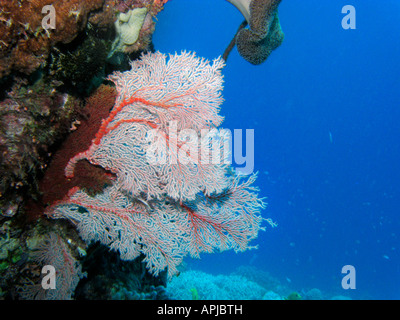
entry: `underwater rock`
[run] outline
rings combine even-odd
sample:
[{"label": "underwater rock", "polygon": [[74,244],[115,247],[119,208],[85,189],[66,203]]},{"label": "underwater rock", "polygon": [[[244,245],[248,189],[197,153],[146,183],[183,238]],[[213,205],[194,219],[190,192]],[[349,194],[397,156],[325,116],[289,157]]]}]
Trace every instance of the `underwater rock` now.
[{"label": "underwater rock", "polygon": [[57,91],[53,85],[41,80],[32,85],[28,85],[24,82],[17,82],[4,100],[0,102],[0,170],[1,174],[0,189],[0,215],[7,216],[14,216],[27,196],[34,198],[38,196],[38,187],[37,183],[38,177],[45,168],[50,154],[50,146],[69,130],[71,120],[75,114],[81,107],[80,100],[69,95]]},{"label": "underwater rock", "polygon": [[[55,290],[48,296],[41,288],[41,273],[42,267],[46,264],[57,264],[60,270],[71,267],[70,262],[76,261],[76,265],[79,269],[79,263],[77,259],[80,259],[79,250],[83,250],[87,247],[79,238],[74,228],[72,228],[65,223],[54,224],[42,219],[37,221],[33,224],[21,223],[18,218],[0,220],[0,299],[49,299],[53,295],[63,298],[71,298],[72,294],[72,290],[62,291]],[[63,283],[65,288],[75,285],[72,278],[66,278],[57,283],[59,289]],[[58,256],[59,259],[53,260]],[[68,261],[64,260],[68,257]]]},{"label": "underwater rock", "polygon": [[283,300],[281,296],[273,291],[269,291],[263,296],[262,300]]},{"label": "underwater rock", "polygon": [[323,300],[323,296],[321,290],[317,288],[313,288],[309,290],[304,294],[304,300]]},{"label": "underwater rock", "polygon": [[143,256],[131,261],[125,261],[121,259],[118,253],[111,251],[106,247],[97,243],[92,246],[87,250],[88,254],[83,260],[83,270],[87,272],[87,277],[80,282],[76,290],[76,299],[81,300],[163,300],[168,299],[165,288],[166,286],[166,272],[164,271],[157,276],[151,275],[146,268],[145,264],[142,262]]},{"label": "underwater rock", "polygon": [[88,35],[76,45],[67,47],[63,46],[59,46],[54,48],[51,53],[51,62],[49,65],[49,73],[52,78],[62,82],[67,89],[75,94],[88,95],[102,82],[105,76],[105,69],[108,52],[110,48],[110,44],[105,40],[99,38],[91,34],[93,32],[88,32]]}]

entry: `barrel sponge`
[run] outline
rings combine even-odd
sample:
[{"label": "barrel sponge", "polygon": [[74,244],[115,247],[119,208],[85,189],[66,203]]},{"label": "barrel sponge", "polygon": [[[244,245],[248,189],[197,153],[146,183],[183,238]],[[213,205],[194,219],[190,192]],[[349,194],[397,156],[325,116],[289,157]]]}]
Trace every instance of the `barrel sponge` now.
[{"label": "barrel sponge", "polygon": [[243,15],[248,23],[250,28],[248,29],[241,29],[238,33],[236,39],[236,44],[239,52],[242,57],[251,63],[257,65],[263,63],[268,57],[273,50],[280,46],[283,41],[284,37],[280,24],[278,14],[278,6],[281,0],[227,0],[237,7]]},{"label": "barrel sponge", "polygon": [[283,41],[284,37],[279,21],[278,15],[277,11],[272,15],[269,28],[267,33],[264,37],[250,29],[242,29],[238,34],[236,40],[236,44],[239,52],[241,56],[249,62],[255,65],[263,63],[269,56],[271,52],[281,45]]}]

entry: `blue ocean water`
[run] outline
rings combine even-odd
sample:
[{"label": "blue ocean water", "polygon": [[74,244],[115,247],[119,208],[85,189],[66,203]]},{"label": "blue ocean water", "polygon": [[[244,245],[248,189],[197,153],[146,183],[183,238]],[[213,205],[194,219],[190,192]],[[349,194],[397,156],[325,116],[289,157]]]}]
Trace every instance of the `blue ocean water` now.
[{"label": "blue ocean water", "polygon": [[[329,1],[312,0],[292,1],[283,0],[279,7],[279,17],[285,36],[284,42],[262,65],[253,66],[240,57],[235,48],[231,53],[223,73],[225,78],[224,99],[221,114],[226,117],[223,126],[230,129],[255,129],[255,171],[259,171],[257,184],[260,188],[260,195],[267,198],[268,206],[262,215],[277,222],[278,228],[267,227],[254,242],[260,248],[237,254],[231,252],[203,255],[201,259],[187,262],[194,268],[212,273],[227,274],[242,265],[250,265],[269,272],[297,291],[316,288],[333,295],[343,295],[358,299],[400,299],[399,213],[400,205],[400,80],[399,1],[385,0],[378,5],[373,0]],[[237,9],[224,0],[171,0],[159,15],[153,41],[157,50],[166,53],[195,50],[199,56],[213,59],[221,55],[232,38],[243,18]],[[344,30],[341,25],[342,7],[349,4],[356,8],[356,30]],[[356,271],[356,289],[343,289],[341,283],[344,276],[341,272],[343,265],[353,265]]]}]

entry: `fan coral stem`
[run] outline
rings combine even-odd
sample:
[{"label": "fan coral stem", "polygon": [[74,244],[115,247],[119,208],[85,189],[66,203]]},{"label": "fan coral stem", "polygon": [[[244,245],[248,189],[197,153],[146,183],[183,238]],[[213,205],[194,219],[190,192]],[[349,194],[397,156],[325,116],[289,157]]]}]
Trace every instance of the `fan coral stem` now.
[{"label": "fan coral stem", "polygon": [[148,125],[154,129],[158,126],[153,122],[147,120],[141,119],[134,119],[122,120],[118,121],[115,125],[110,128],[107,128],[109,124],[113,121],[116,115],[126,106],[138,102],[148,106],[156,106],[161,107],[167,109],[173,107],[182,106],[182,104],[175,104],[169,105],[162,103],[157,103],[153,102],[140,98],[132,97],[128,99],[125,99],[120,103],[118,107],[111,111],[109,117],[105,120],[103,120],[101,127],[97,133],[93,142],[95,145],[99,145],[102,137],[111,131],[116,129],[120,124],[124,123],[135,122],[140,123],[144,123]]}]

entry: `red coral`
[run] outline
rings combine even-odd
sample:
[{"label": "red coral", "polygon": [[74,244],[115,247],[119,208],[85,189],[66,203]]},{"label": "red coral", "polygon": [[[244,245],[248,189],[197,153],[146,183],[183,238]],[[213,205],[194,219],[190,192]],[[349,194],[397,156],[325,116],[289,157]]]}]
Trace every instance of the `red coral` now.
[{"label": "red coral", "polygon": [[102,187],[110,183],[111,175],[105,170],[87,163],[80,163],[77,169],[77,173],[73,179],[67,179],[64,175],[64,169],[70,158],[78,152],[81,152],[89,147],[104,118],[107,118],[110,109],[114,104],[116,96],[116,91],[112,86],[101,85],[94,94],[87,99],[85,109],[85,116],[80,122],[79,127],[69,135],[60,148],[55,154],[40,183],[40,189],[43,195],[42,201],[45,205],[51,204],[65,197],[70,189],[75,186],[79,186],[87,190],[92,194],[101,191]]},{"label": "red coral", "polygon": [[170,0],[154,0],[152,11],[154,14],[158,14],[159,12],[163,10],[163,6]]}]

